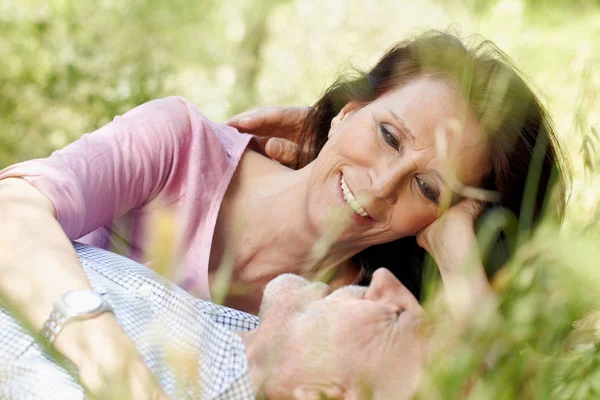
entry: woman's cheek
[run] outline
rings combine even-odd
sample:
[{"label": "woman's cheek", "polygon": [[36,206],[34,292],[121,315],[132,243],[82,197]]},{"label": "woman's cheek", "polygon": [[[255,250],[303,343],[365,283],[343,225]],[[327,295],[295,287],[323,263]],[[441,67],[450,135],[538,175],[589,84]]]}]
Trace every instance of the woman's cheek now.
[{"label": "woman's cheek", "polygon": [[430,206],[425,207],[419,204],[415,204],[412,208],[412,210],[404,210],[410,212],[404,212],[400,226],[398,226],[398,230],[406,233],[407,236],[415,234],[435,220],[436,216],[434,211]]},{"label": "woman's cheek", "polygon": [[375,165],[378,159],[382,156],[381,149],[378,145],[378,140],[377,133],[373,132],[371,127],[358,125],[347,129],[339,137],[344,139],[343,146],[343,150],[349,158],[354,160],[360,165],[368,166]]}]

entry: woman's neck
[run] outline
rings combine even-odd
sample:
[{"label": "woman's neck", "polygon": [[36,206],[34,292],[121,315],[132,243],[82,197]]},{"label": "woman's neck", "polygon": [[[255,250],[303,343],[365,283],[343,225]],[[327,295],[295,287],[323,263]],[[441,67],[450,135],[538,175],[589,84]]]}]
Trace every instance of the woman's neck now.
[{"label": "woman's neck", "polygon": [[223,200],[217,221],[210,258],[210,270],[213,274],[225,260],[233,264],[233,282],[256,285],[261,288],[273,277],[282,273],[302,273],[311,268],[318,268],[324,265],[335,266],[351,257],[356,251],[352,252],[348,246],[329,246],[326,256],[315,254],[314,248],[321,238],[322,231],[311,223],[307,215],[306,198],[308,181],[311,171],[311,165],[296,171],[283,166],[253,151],[246,151],[242,157]]}]

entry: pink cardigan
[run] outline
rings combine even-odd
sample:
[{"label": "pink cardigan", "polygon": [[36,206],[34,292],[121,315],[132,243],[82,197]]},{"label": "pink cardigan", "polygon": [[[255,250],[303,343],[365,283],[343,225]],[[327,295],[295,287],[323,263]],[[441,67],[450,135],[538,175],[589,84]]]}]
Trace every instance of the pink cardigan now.
[{"label": "pink cardigan", "polygon": [[150,261],[144,255],[144,245],[148,239],[144,224],[148,223],[150,211],[169,208],[176,220],[176,234],[183,250],[182,265],[176,266],[173,272],[177,283],[200,298],[209,299],[208,270],[210,251],[216,220],[223,197],[239,161],[251,138],[228,126],[212,123],[193,105],[179,96],[151,101],[137,107],[91,134],[87,134],[66,147],[53,153],[49,158],[32,160],[17,164],[0,171],[0,179],[10,177],[22,177],[46,195],[54,205],[59,222],[69,238],[102,248],[119,248],[118,243],[111,243],[111,232],[126,238],[131,247],[120,251],[140,262]]}]

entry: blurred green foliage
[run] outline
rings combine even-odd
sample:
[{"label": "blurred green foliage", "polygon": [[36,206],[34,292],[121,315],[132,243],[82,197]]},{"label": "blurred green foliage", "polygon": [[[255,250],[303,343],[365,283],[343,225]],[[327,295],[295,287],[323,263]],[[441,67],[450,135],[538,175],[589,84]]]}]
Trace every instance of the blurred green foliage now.
[{"label": "blurred green foliage", "polygon": [[560,230],[548,220],[494,281],[499,302],[482,307],[481,315],[467,328],[441,324],[445,350],[432,368],[422,389],[422,398],[563,398],[600,398],[597,316],[588,311],[598,306],[600,222],[600,103],[600,1],[596,0],[411,0],[381,0],[369,2],[354,0],[261,0],[256,2],[203,0],[0,0],[0,167],[30,158],[43,157],[146,100],[173,94],[186,96],[212,118],[219,121],[247,108],[262,105],[310,104],[335,77],[350,66],[367,67],[392,43],[428,27],[453,30],[464,37],[477,32],[497,43],[527,74],[555,119],[558,132],[573,163],[574,178],[565,223]]},{"label": "blurred green foliage", "polygon": [[598,314],[600,274],[597,270],[597,262],[600,258],[600,248],[595,241],[573,232],[561,232],[557,225],[547,222],[537,230],[533,238],[524,245],[508,265],[495,276],[493,284],[497,296],[481,304],[474,319],[465,324],[457,324],[456,320],[438,312],[432,320],[434,351],[427,377],[417,398],[424,399],[592,399],[600,397],[600,364]]},{"label": "blurred green foliage", "polygon": [[[237,72],[245,75],[239,85],[246,88],[246,81],[255,81],[250,70],[257,61],[248,60],[261,45],[252,43],[240,48],[243,31],[227,33],[227,24],[243,27],[245,22],[252,26],[263,27],[266,17],[276,2],[267,2],[261,7],[224,6],[213,0],[191,1],[176,0],[167,2],[154,0],[110,1],[54,1],[0,2],[0,49],[2,58],[0,112],[2,131],[0,135],[0,167],[28,158],[43,156],[141,103],[167,94],[181,92],[193,79],[179,82],[186,73],[203,75],[205,81],[218,80],[214,75],[227,66],[236,63]],[[247,106],[246,95],[237,97],[235,102]]]}]

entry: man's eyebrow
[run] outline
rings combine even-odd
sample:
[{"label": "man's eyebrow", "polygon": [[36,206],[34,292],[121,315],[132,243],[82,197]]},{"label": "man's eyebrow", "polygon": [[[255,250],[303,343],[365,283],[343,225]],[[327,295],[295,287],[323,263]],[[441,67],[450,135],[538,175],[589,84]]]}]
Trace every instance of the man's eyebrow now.
[{"label": "man's eyebrow", "polygon": [[388,108],[388,111],[395,120],[400,127],[402,131],[402,133],[409,137],[413,143],[414,143],[416,139],[414,134],[413,133],[402,118],[401,118],[392,110]]}]

